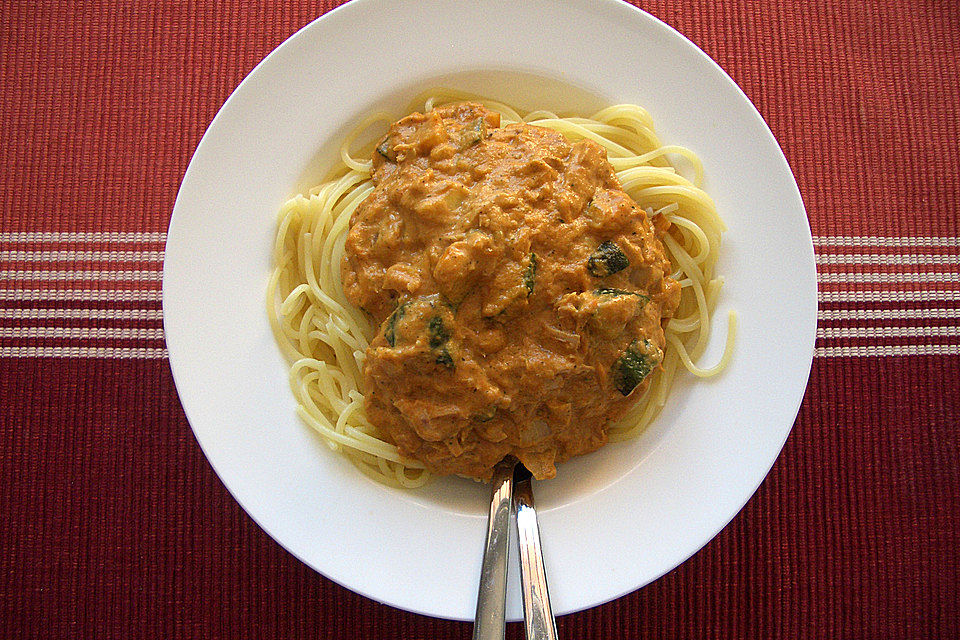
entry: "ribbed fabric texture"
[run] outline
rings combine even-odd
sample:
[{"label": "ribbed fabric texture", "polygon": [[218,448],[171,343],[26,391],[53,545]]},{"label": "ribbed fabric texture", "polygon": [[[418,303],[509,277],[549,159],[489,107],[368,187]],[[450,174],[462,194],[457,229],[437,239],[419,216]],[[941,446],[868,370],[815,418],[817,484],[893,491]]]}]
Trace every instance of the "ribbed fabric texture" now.
[{"label": "ribbed fabric texture", "polygon": [[[166,229],[181,178],[205,129],[237,83],[273,48],[336,2],[91,1],[6,2],[0,11],[0,636],[15,638],[470,638],[471,625],[425,618],[386,607],[337,586],[288,555],[247,517],[216,478],[189,430],[173,385],[162,337],[159,277]],[[770,125],[796,174],[814,234],[821,291],[820,329],[811,379],[793,432],[766,481],[734,521],[693,558],[650,586],[608,604],[559,619],[560,638],[960,638],[960,92],[960,10],[952,0],[870,2],[779,0],[657,0],[640,4],[704,48],[746,92]],[[507,637],[523,638],[522,627],[512,624]]]}]

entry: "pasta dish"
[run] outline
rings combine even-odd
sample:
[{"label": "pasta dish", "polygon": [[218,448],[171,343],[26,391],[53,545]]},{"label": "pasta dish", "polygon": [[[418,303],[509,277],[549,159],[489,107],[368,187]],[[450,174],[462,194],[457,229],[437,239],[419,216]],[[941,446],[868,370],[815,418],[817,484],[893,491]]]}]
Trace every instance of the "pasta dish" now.
[{"label": "pasta dish", "polygon": [[[368,148],[366,156],[352,152],[357,138],[385,115],[363,122],[342,144],[339,164],[321,185],[288,201],[281,210],[275,248],[276,266],[268,288],[268,310],[274,331],[291,364],[290,377],[300,417],[367,474],[389,484],[414,488],[436,475],[454,474],[485,480],[502,457],[512,453],[539,479],[555,476],[556,464],[641,432],[663,407],[678,368],[702,377],[719,373],[731,355],[736,319],[731,313],[724,353],[716,367],[702,368],[693,363],[704,353],[722,280],[714,273],[724,226],[709,196],[700,187],[703,172],[698,158],[686,148],[660,145],[648,113],[636,105],[615,105],[584,119],[540,111],[522,114],[507,105],[446,90],[431,91]],[[679,159],[692,168],[692,181],[671,164]]]}]

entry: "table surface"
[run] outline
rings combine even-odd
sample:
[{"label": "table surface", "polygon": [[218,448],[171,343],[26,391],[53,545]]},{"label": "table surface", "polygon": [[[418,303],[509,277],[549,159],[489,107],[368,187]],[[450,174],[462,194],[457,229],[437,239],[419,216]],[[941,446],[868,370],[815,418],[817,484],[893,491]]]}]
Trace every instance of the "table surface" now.
[{"label": "table surface", "polygon": [[[160,284],[165,233],[181,177],[206,126],[241,79],[284,38],[337,4],[326,2],[88,0],[84,2],[3,3],[0,15],[0,636],[25,638],[238,637],[470,638],[471,625],[411,615],[353,594],[310,570],[279,547],[241,511],[206,463],[180,408],[163,345]],[[655,0],[641,5],[698,44],[730,74],[763,113],[795,172],[814,234],[820,291],[819,331],[810,382],[792,434],[769,476],[739,515],[704,549],[658,582],[610,603],[559,619],[561,638],[960,638],[960,39],[960,7],[952,0],[870,2],[781,0]],[[507,637],[522,638],[520,625],[511,624]]]}]

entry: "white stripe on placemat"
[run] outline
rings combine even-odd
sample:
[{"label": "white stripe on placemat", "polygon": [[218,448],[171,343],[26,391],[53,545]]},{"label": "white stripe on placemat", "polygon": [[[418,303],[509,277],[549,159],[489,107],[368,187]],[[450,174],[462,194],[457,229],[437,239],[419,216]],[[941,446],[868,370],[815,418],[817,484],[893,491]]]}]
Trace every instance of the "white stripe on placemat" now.
[{"label": "white stripe on placemat", "polygon": [[919,327],[825,327],[817,329],[817,339],[853,339],[876,338],[903,338],[926,337],[955,337],[960,336],[960,327],[952,326],[923,326]]},{"label": "white stripe on placemat", "polygon": [[115,302],[162,301],[162,294],[161,290],[80,290],[76,289],[62,290],[44,290],[0,289],[0,301],[34,302],[45,301]]},{"label": "white stripe on placemat", "polygon": [[942,291],[938,290],[922,291],[889,291],[875,290],[873,291],[818,291],[818,300],[822,303],[843,303],[847,302],[854,303],[875,302],[886,303],[960,301],[960,291]]},{"label": "white stripe on placemat", "polygon": [[951,319],[960,318],[960,309],[858,309],[818,310],[818,320],[830,321],[853,320],[892,320],[915,319]]},{"label": "white stripe on placemat", "polygon": [[144,340],[163,340],[163,330],[158,328],[129,328],[107,327],[0,327],[0,338],[9,339],[53,339],[72,340],[95,339]]},{"label": "white stripe on placemat", "polygon": [[855,284],[872,283],[892,284],[897,283],[935,283],[960,282],[960,273],[921,272],[917,273],[871,273],[840,272],[836,273],[818,273],[817,277],[819,282],[828,283],[851,283]]},{"label": "white stripe on placemat", "polygon": [[843,246],[866,246],[889,247],[960,247],[960,237],[942,237],[930,236],[912,237],[856,236],[813,236],[813,245],[822,247]]},{"label": "white stripe on placemat", "polygon": [[25,270],[0,270],[0,280],[20,280],[63,281],[95,280],[100,281],[162,281],[163,272],[151,270],[120,270],[116,271],[104,270],[93,270],[89,271],[77,270],[55,270],[47,271],[39,270],[35,271]]},{"label": "white stripe on placemat", "polygon": [[66,250],[48,251],[37,251],[9,250],[0,252],[0,261],[17,262],[162,262],[164,258],[164,251],[75,251]]},{"label": "white stripe on placemat", "polygon": [[0,242],[111,242],[137,242],[152,243],[165,242],[167,237],[166,232],[0,232]]},{"label": "white stripe on placemat", "polygon": [[58,358],[87,358],[110,359],[160,359],[167,358],[167,350],[163,348],[109,347],[0,347],[0,358],[30,358],[35,357]]},{"label": "white stripe on placemat", "polygon": [[819,265],[839,265],[852,264],[875,265],[951,265],[960,264],[960,255],[916,254],[818,254],[815,261]]},{"label": "white stripe on placemat", "polygon": [[819,347],[815,348],[815,356],[820,357],[880,357],[934,355],[960,355],[960,344],[954,345],[935,345],[899,345],[865,346]]},{"label": "white stripe on placemat", "polygon": [[37,319],[43,319],[72,320],[76,319],[89,320],[117,320],[121,321],[134,320],[162,320],[162,311],[155,309],[48,309],[28,308],[26,309],[0,309],[0,319],[20,319],[24,320]]}]

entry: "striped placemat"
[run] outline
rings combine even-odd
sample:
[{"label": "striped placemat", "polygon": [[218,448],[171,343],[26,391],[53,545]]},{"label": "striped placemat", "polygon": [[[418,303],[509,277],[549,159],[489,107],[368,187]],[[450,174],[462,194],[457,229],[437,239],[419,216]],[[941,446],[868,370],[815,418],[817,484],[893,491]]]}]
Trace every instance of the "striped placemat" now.
[{"label": "striped placemat", "polygon": [[162,270],[166,232],[0,232],[0,358],[167,358],[162,325]]},{"label": "striped placemat", "polygon": [[817,236],[814,240],[818,276],[819,302],[817,339],[815,355],[819,357],[890,357],[924,355],[960,355],[960,237]]},{"label": "striped placemat", "polygon": [[[0,233],[0,321],[0,357],[167,358],[162,331],[161,291],[164,232]],[[819,303],[816,357],[884,357],[960,354],[960,237],[815,236],[814,241],[818,273]]]}]

